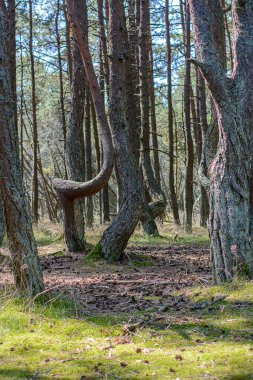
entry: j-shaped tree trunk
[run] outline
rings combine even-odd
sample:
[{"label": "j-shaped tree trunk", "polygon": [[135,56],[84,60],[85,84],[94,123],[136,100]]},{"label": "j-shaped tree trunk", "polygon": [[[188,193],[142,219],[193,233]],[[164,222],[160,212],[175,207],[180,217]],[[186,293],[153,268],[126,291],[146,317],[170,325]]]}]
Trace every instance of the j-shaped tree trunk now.
[{"label": "j-shaped tree trunk", "polygon": [[7,233],[11,258],[12,269],[16,287],[19,291],[29,296],[40,293],[44,288],[42,275],[35,241],[32,229],[31,220],[28,204],[23,184],[20,165],[19,155],[17,130],[15,124],[15,113],[13,105],[13,98],[9,68],[7,42],[8,35],[6,32],[4,20],[6,9],[3,1],[0,5],[0,101],[1,105],[0,110],[0,184],[2,197],[4,205]]},{"label": "j-shaped tree trunk", "polygon": [[227,76],[223,66],[217,59],[217,53],[214,46],[214,35],[210,26],[210,9],[205,2],[200,2],[196,0],[190,0],[197,55],[197,60],[192,60],[201,70],[206,80],[216,109],[219,131],[219,141],[216,155],[209,169],[210,216],[209,221],[209,227],[211,243],[211,253],[214,279],[218,282],[231,279],[237,275],[244,275],[252,278],[253,258],[253,247],[252,232],[250,228],[251,216],[250,198],[252,194],[252,185],[250,181],[252,173],[253,110],[252,106],[253,100],[253,69],[252,65],[253,57],[253,0],[232,0],[232,18],[235,43],[234,60],[234,70],[231,77]]},{"label": "j-shaped tree trunk", "polygon": [[114,161],[114,157],[110,131],[106,115],[102,95],[98,83],[88,46],[83,36],[83,31],[78,21],[77,10],[75,7],[76,2],[72,0],[66,0],[67,14],[70,22],[74,37],[79,48],[85,70],[87,80],[94,105],[100,130],[101,136],[103,155],[103,165],[98,175],[93,179],[87,182],[78,182],[59,179],[55,179],[53,183],[63,208],[64,220],[64,228],[66,245],[71,252],[84,250],[83,242],[80,239],[77,232],[74,214],[74,204],[75,200],[90,196],[100,191],[107,183],[111,175]]},{"label": "j-shaped tree trunk", "polygon": [[118,176],[118,181],[120,192],[120,206],[118,214],[111,225],[105,231],[98,246],[103,257],[110,261],[115,261],[120,259],[123,255],[124,250],[130,237],[133,233],[140,217],[144,196],[141,179],[136,159],[131,144],[129,133],[126,102],[127,98],[126,73],[126,62],[128,59],[128,49],[124,50],[127,45],[127,34],[123,3],[119,0],[111,0],[109,8],[110,12],[109,44],[110,48],[110,73],[109,100],[110,120],[115,156],[116,165]]}]

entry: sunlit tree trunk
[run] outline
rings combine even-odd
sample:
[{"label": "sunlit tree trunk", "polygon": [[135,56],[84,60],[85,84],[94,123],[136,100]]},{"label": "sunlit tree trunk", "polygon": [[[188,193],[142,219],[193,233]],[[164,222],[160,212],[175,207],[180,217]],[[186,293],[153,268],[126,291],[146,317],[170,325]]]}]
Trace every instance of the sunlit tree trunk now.
[{"label": "sunlit tree trunk", "polygon": [[251,197],[252,191],[250,179],[252,174],[253,108],[248,105],[253,103],[253,71],[252,67],[253,53],[253,0],[233,0],[232,6],[235,52],[234,70],[231,77],[227,76],[223,65],[217,58],[217,53],[214,42],[214,33],[211,27],[211,21],[221,9],[217,8],[211,10],[207,3],[190,0],[197,55],[197,60],[192,60],[200,69],[206,80],[212,97],[217,115],[219,134],[219,141],[215,157],[209,167],[209,183],[210,205],[209,230],[211,241],[211,253],[214,277],[217,282],[231,279],[238,274],[252,277],[253,255],[253,243],[251,227]]},{"label": "sunlit tree trunk", "polygon": [[8,54],[8,34],[6,31],[4,22],[6,9],[1,2],[0,7],[0,99],[1,106],[0,111],[0,183],[2,196],[4,207],[8,239],[11,258],[11,265],[14,277],[16,288],[21,292],[29,296],[32,296],[39,293],[44,289],[42,273],[41,270],[29,212],[29,208],[24,188],[23,183],[20,165],[17,130],[15,124],[15,113],[13,103],[12,89],[10,76]]},{"label": "sunlit tree trunk", "polygon": [[[82,60],[76,40],[72,37],[71,50],[71,60],[69,66],[73,70],[70,76],[71,78],[71,96],[70,113],[67,127],[66,144],[66,150],[65,154],[68,179],[81,182],[85,181],[85,161],[84,138],[83,128],[84,122],[85,90],[86,83],[85,80],[85,74]],[[78,240],[77,249],[81,250],[80,246],[84,247],[85,242],[84,235],[84,200],[77,200],[75,203],[75,219],[76,227],[79,239]],[[83,0],[74,1],[77,12],[78,21],[84,35],[87,28],[87,19],[86,8]]]}]

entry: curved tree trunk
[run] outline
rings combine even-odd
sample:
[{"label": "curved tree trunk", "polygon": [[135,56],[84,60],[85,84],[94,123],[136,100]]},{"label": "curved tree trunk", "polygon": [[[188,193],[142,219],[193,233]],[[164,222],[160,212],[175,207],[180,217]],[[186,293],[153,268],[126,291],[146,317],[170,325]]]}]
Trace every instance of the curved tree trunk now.
[{"label": "curved tree trunk", "polygon": [[11,258],[11,263],[16,287],[19,291],[31,296],[39,293],[44,290],[43,279],[38,256],[37,249],[33,233],[28,204],[23,184],[19,158],[18,139],[17,130],[15,124],[13,101],[9,71],[9,65],[7,53],[7,34],[4,25],[4,15],[1,3],[0,6],[0,101],[1,105],[0,110],[0,183],[2,196],[4,205],[7,233]]},{"label": "curved tree trunk", "polygon": [[231,77],[227,77],[224,67],[217,59],[217,54],[214,47],[214,34],[210,26],[211,21],[210,10],[206,3],[201,3],[197,0],[190,0],[198,60],[192,60],[201,70],[206,80],[213,99],[217,115],[219,131],[219,141],[217,153],[209,168],[210,191],[210,210],[209,227],[211,243],[211,251],[214,279],[218,282],[231,279],[237,275],[244,275],[252,278],[253,268],[253,244],[251,226],[251,207],[250,199],[251,195],[250,180],[252,173],[253,109],[248,105],[253,103],[253,71],[252,67],[253,53],[253,0],[232,1],[233,24],[235,39],[235,59],[234,70]]},{"label": "curved tree trunk", "polygon": [[77,233],[74,218],[74,201],[94,194],[98,192],[107,184],[112,172],[114,161],[114,157],[110,131],[106,115],[102,97],[93,65],[91,56],[87,45],[83,37],[83,33],[78,21],[76,10],[73,5],[72,0],[66,0],[67,12],[76,41],[80,51],[84,66],[86,75],[94,105],[101,134],[103,157],[104,159],[102,168],[98,175],[93,179],[85,183],[59,179],[55,179],[53,183],[63,208],[65,239],[69,251],[80,251],[84,249],[82,242]]}]

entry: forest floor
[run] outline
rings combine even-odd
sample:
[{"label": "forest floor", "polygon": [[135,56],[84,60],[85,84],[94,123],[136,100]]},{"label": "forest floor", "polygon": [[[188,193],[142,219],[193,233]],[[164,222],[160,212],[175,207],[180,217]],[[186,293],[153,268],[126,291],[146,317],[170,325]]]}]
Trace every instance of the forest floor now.
[{"label": "forest floor", "polygon": [[[103,262],[87,263],[83,254],[64,254],[61,236],[48,230],[41,230],[36,233],[46,286],[51,292],[46,302],[21,300],[15,297],[11,288],[12,279],[8,267],[1,267],[0,284],[2,288],[0,315],[0,379],[50,379],[73,380],[104,379],[232,379],[253,379],[253,283],[240,281],[220,286],[212,286],[209,259],[208,240],[205,231],[196,230],[193,236],[163,229],[163,238],[150,239],[143,238],[137,233],[131,240],[122,263],[110,265]],[[95,244],[98,232],[89,234],[89,240]]]}]

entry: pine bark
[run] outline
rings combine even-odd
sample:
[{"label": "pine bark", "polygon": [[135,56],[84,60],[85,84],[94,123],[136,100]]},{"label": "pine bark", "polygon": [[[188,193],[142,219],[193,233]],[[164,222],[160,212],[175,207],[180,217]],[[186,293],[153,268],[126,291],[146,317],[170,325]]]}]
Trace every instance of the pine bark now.
[{"label": "pine bark", "polygon": [[16,287],[19,291],[29,296],[32,296],[41,292],[44,288],[42,275],[35,241],[32,229],[31,218],[29,212],[29,208],[23,184],[20,165],[17,130],[15,124],[15,113],[13,105],[13,96],[9,69],[8,50],[8,35],[6,32],[4,21],[4,12],[1,3],[0,12],[0,99],[1,104],[0,111],[0,180],[1,190],[4,206],[8,240],[11,257],[11,264]]},{"label": "pine bark", "polygon": [[[72,37],[72,42],[70,47],[71,51],[71,62],[68,67],[72,68],[71,79],[71,99],[69,120],[67,124],[66,147],[65,155],[68,179],[73,181],[84,182],[85,180],[85,159],[84,136],[83,128],[84,122],[85,90],[86,85],[84,68],[82,60],[76,40]],[[78,243],[76,249],[81,250],[85,243],[85,239],[84,230],[85,230],[84,215],[85,206],[83,200],[76,200],[74,213],[75,217],[75,225],[78,236],[76,239]],[[86,38],[85,33],[87,29],[87,8],[86,8],[83,0],[79,0],[74,2],[79,25],[83,33],[83,37]],[[70,26],[69,28],[69,32],[71,35]],[[72,246],[72,250],[76,250]],[[67,22],[69,26],[68,19]]]},{"label": "pine bark", "polygon": [[190,14],[189,5],[188,1],[185,5],[185,22],[184,19],[182,5],[181,1],[181,10],[182,24],[184,32],[184,40],[185,56],[186,60],[185,65],[184,90],[184,116],[185,138],[185,174],[184,197],[185,228],[186,233],[192,233],[193,203],[194,205],[193,180],[194,152],[192,133],[191,120],[191,64],[189,60],[190,56],[191,43],[190,36]]},{"label": "pine bark", "polygon": [[118,174],[118,183],[120,191],[120,206],[119,211],[113,222],[105,231],[99,244],[102,256],[111,261],[115,261],[121,259],[128,241],[134,230],[139,220],[141,214],[144,196],[141,179],[135,155],[134,154],[128,132],[127,110],[126,103],[127,99],[126,76],[126,64],[129,50],[128,46],[126,26],[123,3],[119,0],[112,0],[110,3],[110,26],[109,30],[110,60],[110,82],[109,91],[110,95],[109,100],[110,120],[116,164],[116,170]]},{"label": "pine bark", "polygon": [[219,141],[216,155],[209,168],[210,215],[209,220],[209,228],[211,243],[211,253],[214,278],[216,282],[229,280],[238,275],[244,275],[252,278],[253,254],[253,243],[251,227],[251,210],[250,201],[252,188],[250,182],[252,173],[253,109],[248,105],[253,103],[253,71],[252,67],[253,51],[253,0],[233,1],[232,5],[233,25],[235,41],[235,55],[234,70],[231,77],[227,76],[223,65],[217,58],[217,53],[214,42],[214,34],[211,28],[211,20],[219,10],[213,9],[210,17],[211,9],[206,4],[195,0],[190,0],[197,55],[198,60],[192,60],[201,70],[207,82],[214,104],[217,115],[219,134]]}]

